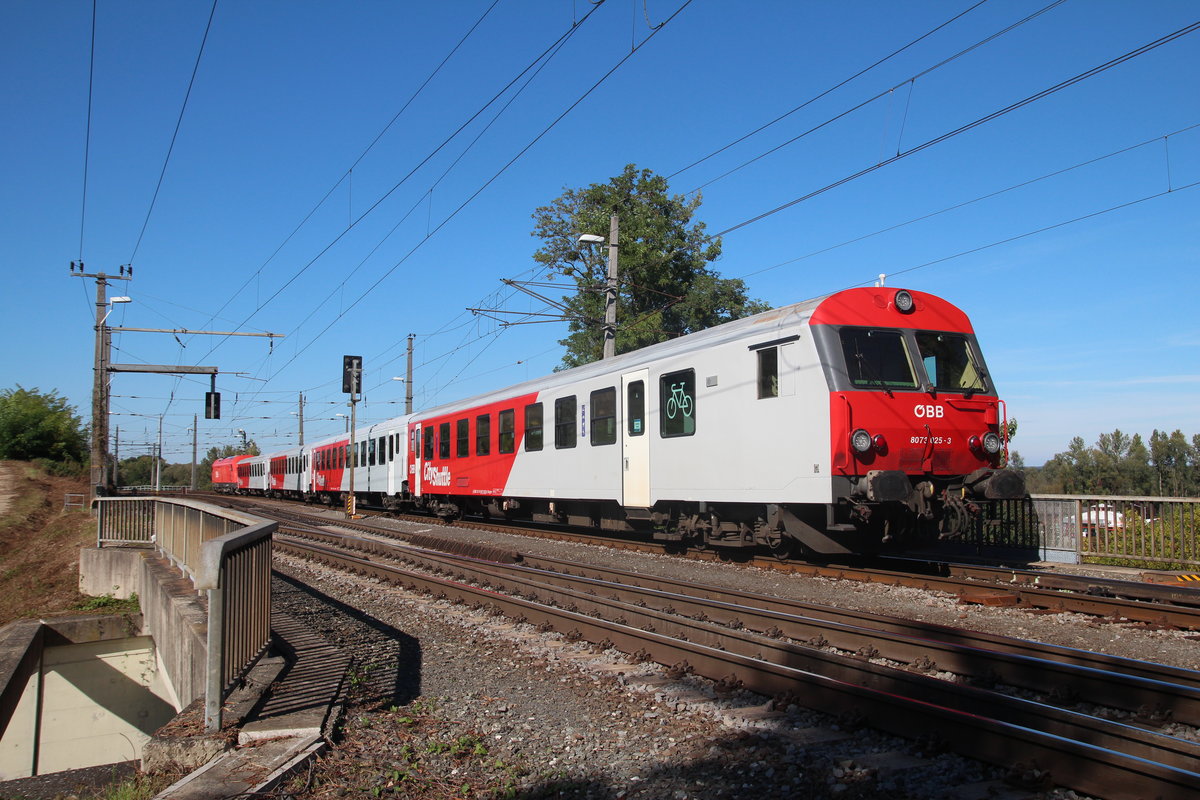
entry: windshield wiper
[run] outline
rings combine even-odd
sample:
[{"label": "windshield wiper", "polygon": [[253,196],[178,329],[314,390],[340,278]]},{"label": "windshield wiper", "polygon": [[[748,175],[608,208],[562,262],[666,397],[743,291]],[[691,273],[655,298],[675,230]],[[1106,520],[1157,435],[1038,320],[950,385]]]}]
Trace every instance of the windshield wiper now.
[{"label": "windshield wiper", "polygon": [[889,398],[895,397],[892,390],[888,387],[871,366],[870,363],[862,353],[858,352],[856,355],[860,368],[860,372],[866,372],[869,380],[873,381],[886,392]]}]

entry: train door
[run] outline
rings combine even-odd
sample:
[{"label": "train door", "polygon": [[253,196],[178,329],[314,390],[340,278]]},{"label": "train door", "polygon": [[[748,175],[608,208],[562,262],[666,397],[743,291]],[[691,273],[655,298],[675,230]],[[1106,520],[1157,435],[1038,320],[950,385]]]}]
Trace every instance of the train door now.
[{"label": "train door", "polygon": [[633,507],[647,507],[651,506],[650,493],[650,453],[647,410],[647,393],[648,370],[643,369],[622,375],[622,394],[624,405],[624,422],[622,426],[622,461],[623,505]]},{"label": "train door", "polygon": [[422,491],[423,450],[422,427],[419,423],[410,426],[410,445],[412,461],[410,468],[410,492],[415,496],[420,496]]}]

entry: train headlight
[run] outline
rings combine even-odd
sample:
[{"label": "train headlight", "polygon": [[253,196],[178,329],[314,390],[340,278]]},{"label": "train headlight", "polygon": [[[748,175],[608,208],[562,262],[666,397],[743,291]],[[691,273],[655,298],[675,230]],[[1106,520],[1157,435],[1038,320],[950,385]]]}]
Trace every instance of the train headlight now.
[{"label": "train headlight", "polygon": [[858,454],[864,454],[870,451],[873,445],[873,441],[869,432],[864,429],[857,429],[851,435],[851,446]]},{"label": "train headlight", "polygon": [[899,290],[894,294],[893,302],[896,309],[902,313],[907,314],[912,312],[915,307],[915,303],[911,293],[905,290]]},{"label": "train headlight", "polygon": [[988,432],[983,437],[982,443],[984,451],[991,455],[999,453],[1001,446],[1001,440],[998,434],[994,432]]}]

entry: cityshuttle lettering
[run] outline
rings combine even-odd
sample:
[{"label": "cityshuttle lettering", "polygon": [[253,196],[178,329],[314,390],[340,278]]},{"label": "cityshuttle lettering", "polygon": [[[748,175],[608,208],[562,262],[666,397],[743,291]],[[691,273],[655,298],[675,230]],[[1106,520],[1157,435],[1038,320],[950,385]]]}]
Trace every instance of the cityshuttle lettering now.
[{"label": "cityshuttle lettering", "polygon": [[449,467],[443,467],[439,468],[427,464],[424,469],[423,482],[429,485],[446,487],[451,485],[451,475]]}]

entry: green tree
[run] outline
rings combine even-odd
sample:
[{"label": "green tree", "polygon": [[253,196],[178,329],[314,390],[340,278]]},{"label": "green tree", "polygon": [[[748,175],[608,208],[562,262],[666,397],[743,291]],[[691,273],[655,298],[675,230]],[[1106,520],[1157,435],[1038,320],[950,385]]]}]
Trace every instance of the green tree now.
[{"label": "green tree", "polygon": [[619,218],[619,270],[617,310],[616,352],[622,353],[769,309],[766,303],[748,298],[745,283],[739,279],[723,279],[706,266],[721,254],[721,241],[707,238],[704,224],[693,218],[702,198],[670,194],[666,178],[631,164],[609,182],[566,191],[549,205],[535,210],[533,235],[543,241],[533,258],[549,268],[551,279],[562,277],[574,282],[575,294],[565,297],[570,334],[559,342],[567,348],[560,368],[569,368],[600,359],[603,351],[604,287],[607,276],[607,247],[579,246],[579,234],[593,234],[608,237],[612,213]]},{"label": "green tree", "polygon": [[47,459],[61,463],[70,462],[83,463],[88,453],[88,431],[73,407],[53,390],[42,394],[37,388],[27,390],[18,385],[15,389],[0,390],[0,459],[26,460]]}]

